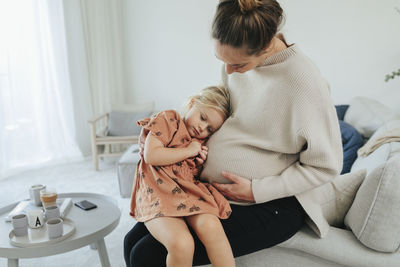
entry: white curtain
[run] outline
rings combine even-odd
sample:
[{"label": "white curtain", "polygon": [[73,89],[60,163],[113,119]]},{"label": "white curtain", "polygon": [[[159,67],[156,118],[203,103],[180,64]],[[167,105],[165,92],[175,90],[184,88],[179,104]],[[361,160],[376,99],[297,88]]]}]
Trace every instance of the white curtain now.
[{"label": "white curtain", "polygon": [[122,11],[122,0],[81,0],[80,3],[87,62],[89,81],[91,92],[92,106],[94,115],[109,111],[112,106],[116,105],[125,104],[126,83],[123,67],[123,58],[124,50],[122,34],[123,30]]},{"label": "white curtain", "polygon": [[124,56],[122,11],[123,7],[122,0],[64,0],[64,5],[69,61],[75,113],[76,139],[81,150],[86,155],[91,154],[89,130],[87,120],[99,114],[109,111],[113,105],[126,104],[127,94],[126,84],[123,65],[124,65]]},{"label": "white curtain", "polygon": [[12,0],[0,2],[0,165],[0,178],[25,169],[29,169],[51,163],[68,161],[78,159],[82,156],[75,140],[75,125],[66,46],[63,7],[62,0]]}]

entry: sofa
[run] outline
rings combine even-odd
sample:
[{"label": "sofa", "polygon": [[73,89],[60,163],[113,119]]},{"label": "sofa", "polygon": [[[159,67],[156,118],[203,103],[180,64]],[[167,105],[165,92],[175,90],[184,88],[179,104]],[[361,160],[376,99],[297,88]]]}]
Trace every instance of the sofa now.
[{"label": "sofa", "polygon": [[[349,203],[341,207],[335,223],[332,224],[326,237],[320,239],[308,224],[304,225],[302,229],[290,239],[274,247],[236,258],[237,266],[263,267],[268,266],[349,266],[400,266],[400,132],[400,116],[380,102],[364,97],[356,97],[347,105],[336,106],[342,133],[344,157],[343,173],[337,178],[346,181],[346,177],[357,173],[363,177],[350,187],[345,186],[341,188],[346,198],[342,195],[333,193],[333,200],[328,201],[329,206],[337,210],[337,206],[340,201]],[[334,191],[339,188],[334,183],[330,188]],[[346,131],[349,127],[355,129],[353,133]]]}]

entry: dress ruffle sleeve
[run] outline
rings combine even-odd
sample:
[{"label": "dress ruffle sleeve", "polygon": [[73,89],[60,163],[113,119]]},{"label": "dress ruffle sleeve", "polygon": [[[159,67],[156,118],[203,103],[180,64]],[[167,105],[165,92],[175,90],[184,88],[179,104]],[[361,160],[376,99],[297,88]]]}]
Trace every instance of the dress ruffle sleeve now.
[{"label": "dress ruffle sleeve", "polygon": [[163,111],[149,118],[144,119],[137,122],[139,126],[143,127],[145,130],[149,130],[152,135],[162,142],[163,145],[167,147],[172,140],[177,131],[180,118],[178,113],[174,110],[166,110],[168,111]]}]

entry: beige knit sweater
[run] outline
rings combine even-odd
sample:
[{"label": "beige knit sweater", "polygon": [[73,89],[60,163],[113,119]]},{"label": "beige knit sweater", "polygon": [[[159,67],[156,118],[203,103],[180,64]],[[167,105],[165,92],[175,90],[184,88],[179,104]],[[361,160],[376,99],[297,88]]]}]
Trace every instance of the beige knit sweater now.
[{"label": "beige knit sweater", "polygon": [[295,195],[311,219],[312,228],[320,236],[326,235],[329,227],[311,191],[315,188],[328,182],[340,173],[342,165],[342,148],[340,131],[336,112],[330,96],[329,86],[311,60],[304,55],[295,44],[266,59],[263,65],[242,74],[236,73],[227,76],[223,70],[223,83],[229,89],[231,96],[232,114],[223,125],[208,141],[209,150],[208,157],[201,175],[203,179],[210,181],[227,182],[220,174],[224,170],[234,173],[251,180],[253,193],[256,203],[260,203]]}]

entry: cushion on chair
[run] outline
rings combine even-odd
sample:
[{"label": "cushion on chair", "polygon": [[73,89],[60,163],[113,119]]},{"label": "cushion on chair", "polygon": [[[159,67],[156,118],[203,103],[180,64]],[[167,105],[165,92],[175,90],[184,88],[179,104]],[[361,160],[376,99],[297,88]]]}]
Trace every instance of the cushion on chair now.
[{"label": "cushion on chair", "polygon": [[344,174],[350,172],[352,166],[357,157],[357,152],[359,148],[363,146],[364,142],[362,137],[354,127],[347,123],[339,119],[339,123],[341,132],[342,141],[343,155],[343,166],[341,174]]},{"label": "cushion on chair", "polygon": [[391,109],[385,105],[375,100],[365,97],[356,97],[351,100],[350,105],[344,117],[344,121],[354,126],[361,135],[366,138],[370,138],[374,132],[386,122],[398,118],[398,115]]},{"label": "cushion on chair", "polygon": [[108,132],[108,136],[126,136],[139,135],[141,128],[137,125],[137,121],[147,117],[151,117],[152,111],[128,112],[130,111],[112,111],[109,113]]},{"label": "cushion on chair", "polygon": [[353,203],[345,218],[345,223],[352,231],[362,244],[368,247],[381,252],[394,252],[398,250],[400,246],[400,176],[400,155],[397,155],[381,165],[370,173],[360,187],[357,193]]}]

